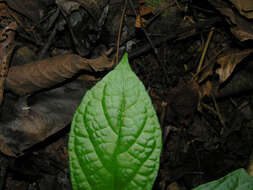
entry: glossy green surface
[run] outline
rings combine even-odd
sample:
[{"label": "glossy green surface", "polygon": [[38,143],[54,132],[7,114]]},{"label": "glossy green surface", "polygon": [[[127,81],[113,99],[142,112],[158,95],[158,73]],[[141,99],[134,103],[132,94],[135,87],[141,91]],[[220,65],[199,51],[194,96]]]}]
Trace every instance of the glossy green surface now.
[{"label": "glossy green surface", "polygon": [[244,169],[239,169],[237,170],[232,172],[224,177],[206,184],[200,186],[192,190],[253,190],[253,178],[250,176],[248,174]]},{"label": "glossy green surface", "polygon": [[130,68],[126,53],[117,67],[107,75],[90,90],[85,95],[73,118],[69,140],[69,153],[72,185],[74,190],[151,190],[159,168],[159,162],[162,145],[161,138],[161,131],[158,120],[150,99],[142,83]]}]

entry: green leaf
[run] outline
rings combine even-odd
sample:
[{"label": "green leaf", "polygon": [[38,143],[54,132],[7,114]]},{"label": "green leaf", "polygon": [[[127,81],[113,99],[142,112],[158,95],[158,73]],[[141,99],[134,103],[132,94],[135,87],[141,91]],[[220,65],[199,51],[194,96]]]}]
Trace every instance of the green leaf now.
[{"label": "green leaf", "polygon": [[72,185],[74,190],[151,190],[159,168],[159,162],[162,145],[161,138],[161,131],[158,120],[150,99],[142,83],[131,69],[127,58],[127,54],[125,54],[118,66],[108,74],[90,90],[85,95],[73,118],[69,140],[69,153]]},{"label": "green leaf", "polygon": [[248,174],[244,169],[239,169],[232,172],[224,177],[212,182],[202,185],[201,185],[194,189],[195,190],[253,190],[253,178],[250,176]]}]

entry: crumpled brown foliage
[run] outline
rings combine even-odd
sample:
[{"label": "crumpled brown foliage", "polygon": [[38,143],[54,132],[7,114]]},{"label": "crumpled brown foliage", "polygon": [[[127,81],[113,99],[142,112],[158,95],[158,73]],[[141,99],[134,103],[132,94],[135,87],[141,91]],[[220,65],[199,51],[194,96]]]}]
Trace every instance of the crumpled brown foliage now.
[{"label": "crumpled brown foliage", "polygon": [[13,97],[8,94],[5,98],[4,104],[3,104],[0,117],[0,151],[9,156],[17,157],[22,155],[31,147],[43,141],[52,135],[65,128],[71,121],[73,115],[83,96],[86,92],[94,84],[84,80],[76,80],[59,87],[46,91],[41,92],[28,97],[20,97],[18,101],[13,101]]},{"label": "crumpled brown foliage", "polygon": [[242,15],[250,19],[252,19],[253,17],[253,1],[251,0],[230,0]]},{"label": "crumpled brown foliage", "polygon": [[42,17],[43,13],[42,9],[39,7],[42,7],[43,4],[39,1],[41,0],[21,0],[23,1],[17,0],[6,0],[6,2],[10,8],[11,8],[19,13],[20,13],[30,19],[37,23],[39,22],[41,17]]},{"label": "crumpled brown foliage", "polygon": [[0,32],[0,106],[3,100],[4,86],[4,85],[8,71],[9,63],[10,54],[11,55],[14,48],[14,42],[15,32],[17,25],[15,22],[13,22],[8,25],[1,31]]},{"label": "crumpled brown foliage", "polygon": [[222,83],[228,79],[233,72],[236,66],[246,57],[253,52],[253,50],[252,49],[240,50],[235,49],[231,49],[222,55],[217,59],[217,62],[221,67],[216,70],[216,72],[219,76],[221,84]]},{"label": "crumpled brown foliage", "polygon": [[[230,23],[231,27],[230,29],[231,31],[234,35],[236,37],[241,41],[245,41],[251,39],[252,41],[253,37],[253,22],[241,15],[236,11],[233,8],[228,2],[220,0],[209,0],[210,4],[211,4],[222,14],[227,17],[228,17],[228,22]],[[239,10],[240,11],[242,7],[241,8],[237,7]],[[235,1],[232,2],[235,3]],[[240,1],[236,2],[239,3],[239,2]],[[240,5],[238,4],[237,4],[238,6]],[[243,13],[241,12],[240,12],[241,14]],[[241,3],[243,2],[242,0]]]},{"label": "crumpled brown foliage", "polygon": [[75,54],[69,54],[67,55],[58,56],[43,60],[19,66],[14,66],[10,68],[6,81],[5,87],[9,90],[19,95],[26,95],[43,89],[52,87],[62,82],[66,79],[71,78],[75,75],[81,70],[92,71],[101,71],[112,68],[113,63],[110,59],[105,56],[101,56],[95,59],[86,59],[79,56]]}]

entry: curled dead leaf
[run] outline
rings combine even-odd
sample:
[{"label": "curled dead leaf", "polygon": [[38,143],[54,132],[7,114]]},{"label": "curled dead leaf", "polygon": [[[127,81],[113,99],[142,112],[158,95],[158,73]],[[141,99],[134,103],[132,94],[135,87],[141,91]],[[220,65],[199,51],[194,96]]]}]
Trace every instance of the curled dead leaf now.
[{"label": "curled dead leaf", "polygon": [[226,81],[233,72],[236,66],[246,57],[253,52],[253,50],[251,49],[247,49],[245,50],[241,50],[243,51],[237,50],[231,50],[225,53],[220,57],[217,59],[218,65],[219,63],[221,67],[216,70],[216,72],[219,76],[220,80],[220,82],[222,82]]},{"label": "curled dead leaf", "polygon": [[9,156],[17,157],[22,155],[31,147],[43,141],[52,135],[58,132],[67,126],[71,121],[73,114],[80,102],[85,92],[93,85],[87,81],[76,80],[60,87],[34,94],[33,96],[25,97],[20,97],[18,101],[13,101],[11,96],[7,95],[5,99],[0,117],[0,151]]},{"label": "curled dead leaf", "polygon": [[250,40],[248,39],[253,39],[253,24],[250,20],[245,18],[244,16],[246,15],[250,16],[247,18],[250,18],[252,13],[252,17],[253,15],[252,7],[253,1],[249,0],[231,0],[235,5],[237,7],[241,14],[240,14],[235,10],[233,8],[230,3],[220,0],[209,0],[209,3],[213,5],[220,13],[228,18],[229,19],[227,19],[231,26],[231,31],[234,35],[236,37],[241,41]]},{"label": "curled dead leaf", "polygon": [[251,0],[230,0],[233,4],[238,10],[240,13],[241,14],[246,17],[250,19],[252,19],[253,17],[253,1]]},{"label": "curled dead leaf", "polygon": [[67,54],[69,55],[58,56],[43,60],[32,63],[27,64],[20,66],[15,66],[10,68],[6,81],[6,88],[17,94],[22,95],[30,94],[39,90],[52,87],[62,82],[66,79],[71,78],[75,75],[81,70],[92,71],[101,71],[112,68],[113,64],[111,60],[105,56],[101,56],[95,59],[86,59],[74,54]]}]

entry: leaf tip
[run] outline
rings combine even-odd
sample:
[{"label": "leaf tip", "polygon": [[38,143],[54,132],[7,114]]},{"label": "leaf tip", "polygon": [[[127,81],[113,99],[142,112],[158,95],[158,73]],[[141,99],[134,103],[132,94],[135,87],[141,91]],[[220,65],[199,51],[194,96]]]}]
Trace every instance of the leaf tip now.
[{"label": "leaf tip", "polygon": [[125,53],[120,61],[119,66],[118,64],[117,69],[130,70],[131,70],[131,68],[129,64],[128,57],[128,53]]}]

